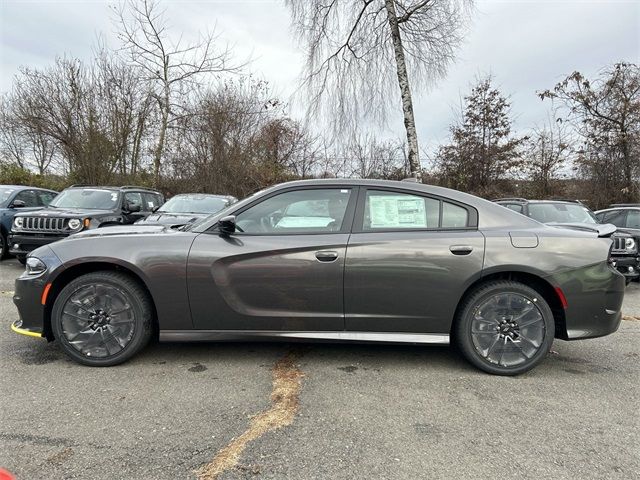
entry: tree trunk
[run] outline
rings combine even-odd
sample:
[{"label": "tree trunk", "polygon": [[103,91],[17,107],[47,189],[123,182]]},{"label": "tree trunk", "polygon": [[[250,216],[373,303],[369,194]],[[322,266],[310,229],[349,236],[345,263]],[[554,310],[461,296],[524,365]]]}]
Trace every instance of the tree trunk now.
[{"label": "tree trunk", "polygon": [[160,174],[161,160],[164,148],[167,126],[168,128],[169,110],[169,104],[170,100],[168,87],[165,87],[164,99],[163,100],[163,105],[161,105],[161,122],[158,143],[154,155],[154,172],[153,184],[154,188],[158,188],[160,180]]},{"label": "tree trunk", "polygon": [[422,170],[419,158],[418,144],[413,107],[412,99],[401,36],[394,1],[396,0],[385,0],[389,26],[393,43],[396,62],[398,82],[400,88],[404,118],[404,123],[406,131],[408,144],[408,157],[411,175],[422,182]]}]

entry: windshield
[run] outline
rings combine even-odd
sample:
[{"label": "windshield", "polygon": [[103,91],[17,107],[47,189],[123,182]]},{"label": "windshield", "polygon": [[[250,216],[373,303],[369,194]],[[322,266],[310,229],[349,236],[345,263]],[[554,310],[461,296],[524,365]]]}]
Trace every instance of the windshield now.
[{"label": "windshield", "polygon": [[16,189],[11,187],[0,187],[0,203],[5,203],[11,195]]},{"label": "windshield", "polygon": [[542,223],[587,223],[594,224],[599,222],[591,211],[584,206],[579,204],[557,203],[536,203],[534,204],[529,204],[529,216],[534,219]]},{"label": "windshield", "polygon": [[50,203],[50,207],[61,208],[103,209],[108,210],[115,209],[119,203],[119,192],[105,189],[74,188],[66,190],[61,193]]},{"label": "windshield", "polygon": [[218,197],[199,195],[177,195],[165,203],[159,210],[160,212],[177,213],[192,213],[213,214],[223,209],[227,204],[227,199]]}]

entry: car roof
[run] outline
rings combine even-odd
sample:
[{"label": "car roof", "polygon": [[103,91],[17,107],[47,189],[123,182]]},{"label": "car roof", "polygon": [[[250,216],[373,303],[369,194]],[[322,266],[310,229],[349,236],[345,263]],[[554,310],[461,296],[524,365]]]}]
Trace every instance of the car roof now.
[{"label": "car roof", "polygon": [[633,211],[634,210],[640,210],[640,205],[638,206],[610,207],[596,211],[595,213],[608,212],[608,211],[629,210]]},{"label": "car roof", "polygon": [[17,190],[35,190],[51,192],[57,193],[55,190],[39,187],[20,185],[0,185],[0,188],[11,188]]},{"label": "car roof", "polygon": [[173,198],[181,196],[187,196],[206,197],[216,198],[227,199],[231,199],[236,198],[230,195],[210,194],[204,193],[179,193],[181,194],[177,194],[172,197]]},{"label": "car roof", "polygon": [[531,203],[554,204],[570,204],[583,205],[579,200],[549,199],[541,200],[535,199],[513,198],[499,198],[499,199],[492,200],[497,203],[503,202],[520,203]]},{"label": "car roof", "polygon": [[68,186],[67,189],[78,189],[87,188],[108,190],[121,191],[129,190],[142,191],[152,193],[160,194],[160,192],[146,187],[132,186],[128,185],[124,186],[103,186],[99,185],[79,184]]}]

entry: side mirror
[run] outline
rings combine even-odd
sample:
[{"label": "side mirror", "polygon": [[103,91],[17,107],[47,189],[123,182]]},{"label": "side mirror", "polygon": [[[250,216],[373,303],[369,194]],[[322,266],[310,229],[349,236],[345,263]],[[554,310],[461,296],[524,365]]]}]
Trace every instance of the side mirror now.
[{"label": "side mirror", "polygon": [[10,206],[10,208],[23,208],[27,205],[26,204],[24,201],[16,199],[17,200],[14,200]]},{"label": "side mirror", "polygon": [[129,213],[134,213],[139,212],[141,211],[141,207],[142,206],[138,205],[127,204],[124,210]]},{"label": "side mirror", "polygon": [[222,217],[218,222],[219,229],[222,234],[228,235],[233,234],[236,230],[236,217],[233,215]]}]

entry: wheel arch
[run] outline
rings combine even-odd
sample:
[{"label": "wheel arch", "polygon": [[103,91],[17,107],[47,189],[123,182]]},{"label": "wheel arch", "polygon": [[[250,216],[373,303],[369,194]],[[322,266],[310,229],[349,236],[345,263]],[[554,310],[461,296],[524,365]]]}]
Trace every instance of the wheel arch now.
[{"label": "wheel arch", "polygon": [[56,299],[62,290],[68,283],[85,274],[102,271],[115,271],[125,273],[138,282],[148,295],[153,309],[153,323],[154,335],[157,335],[158,329],[157,311],[154,298],[147,284],[139,273],[129,266],[101,260],[79,263],[69,267],[59,273],[53,280],[49,289],[44,306],[43,323],[43,335],[49,340],[53,340],[54,336],[51,324],[51,316],[54,304]]},{"label": "wheel arch", "polygon": [[551,308],[554,317],[555,329],[555,337],[564,339],[568,338],[567,333],[565,310],[563,306],[563,302],[558,293],[555,287],[539,274],[529,271],[509,269],[507,270],[493,271],[482,276],[474,282],[470,284],[460,298],[451,324],[450,335],[453,336],[455,331],[455,321],[463,304],[465,299],[475,290],[481,286],[493,281],[500,280],[510,280],[519,282],[532,288],[539,292]]}]

